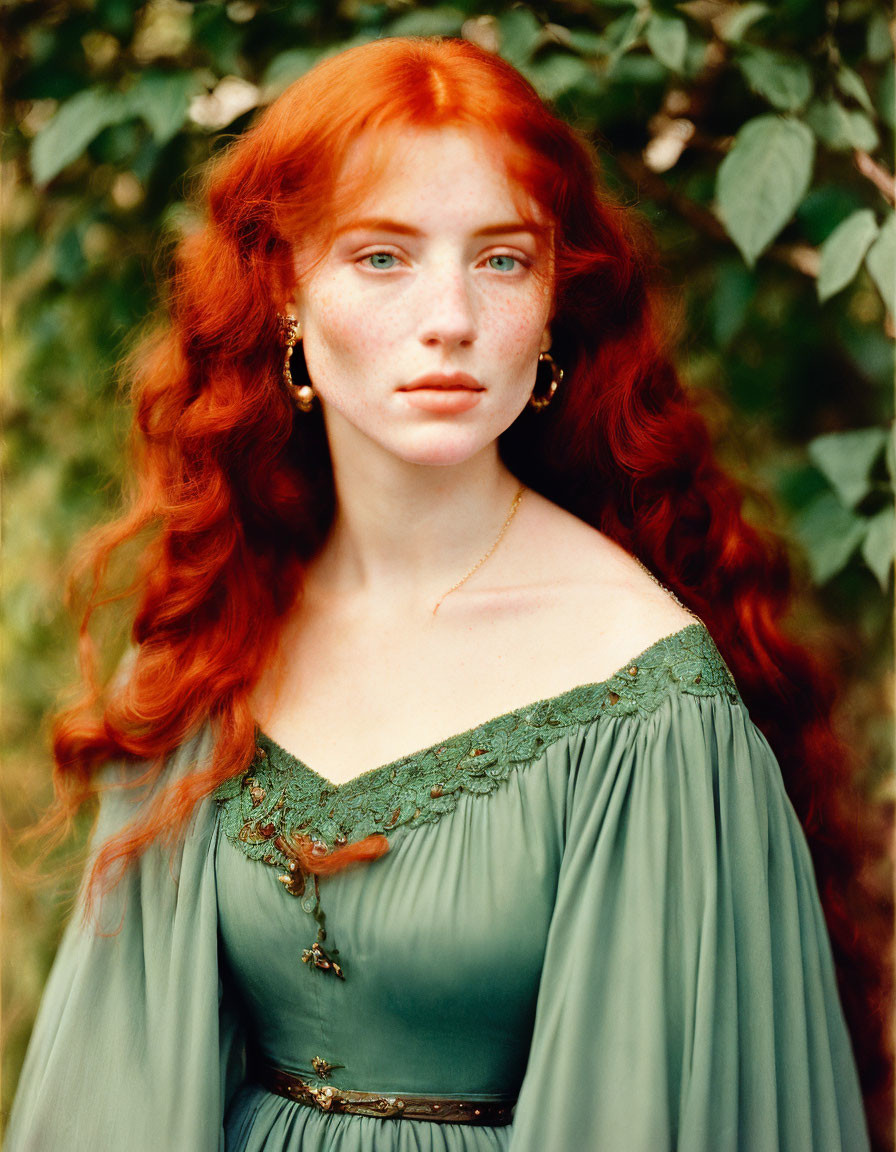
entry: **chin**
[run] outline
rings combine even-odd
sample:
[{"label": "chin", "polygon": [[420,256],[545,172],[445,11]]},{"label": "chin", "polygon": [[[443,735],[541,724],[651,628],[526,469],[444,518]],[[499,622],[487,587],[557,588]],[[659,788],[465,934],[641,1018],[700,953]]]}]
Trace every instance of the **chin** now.
[{"label": "chin", "polygon": [[397,437],[389,444],[383,446],[409,463],[437,466],[448,466],[457,465],[497,446],[498,438],[514,420],[509,418],[488,427],[471,423],[465,427],[459,423],[444,423],[409,430],[406,436]]}]

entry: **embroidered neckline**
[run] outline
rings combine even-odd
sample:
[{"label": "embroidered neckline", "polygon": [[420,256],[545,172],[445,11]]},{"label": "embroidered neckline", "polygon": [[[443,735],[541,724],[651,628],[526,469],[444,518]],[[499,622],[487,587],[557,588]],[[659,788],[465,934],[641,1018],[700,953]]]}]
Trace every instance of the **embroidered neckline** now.
[{"label": "embroidered neckline", "polygon": [[726,693],[733,703],[741,699],[733,677],[702,621],[696,621],[653,643],[605,680],[581,685],[491,718],[474,727],[337,784],[328,780],[256,728],[256,756],[244,773],[222,783],[213,795],[221,806],[223,831],[248,857],[288,869],[291,857],[278,845],[299,833],[321,842],[321,851],[380,832],[432,822],[454,809],[462,793],[487,794],[499,786],[515,766],[537,758],[553,743],[598,719],[653,712],[672,690],[704,696]]}]

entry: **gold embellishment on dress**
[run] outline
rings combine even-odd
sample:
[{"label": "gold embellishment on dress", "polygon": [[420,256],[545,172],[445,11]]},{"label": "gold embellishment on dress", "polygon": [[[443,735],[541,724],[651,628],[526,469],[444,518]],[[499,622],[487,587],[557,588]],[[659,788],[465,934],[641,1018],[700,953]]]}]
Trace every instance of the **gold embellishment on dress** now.
[{"label": "gold embellishment on dress", "polygon": [[629,675],[634,676],[638,673],[638,669],[637,665],[632,665],[628,670]]},{"label": "gold embellishment on dress", "polygon": [[291,846],[284,836],[280,835],[273,841],[274,845],[288,859],[287,872],[279,875],[278,879],[292,896],[299,897],[304,896],[306,885],[306,878]]},{"label": "gold embellishment on dress", "polygon": [[328,1111],[331,1109],[336,1092],[334,1088],[327,1086],[328,1087],[318,1088],[309,1086],[307,1090],[314,1099],[318,1106],[324,1111]]},{"label": "gold embellishment on dress", "polygon": [[344,1068],[344,1064],[335,1063],[331,1063],[319,1056],[312,1057],[311,1064],[320,1079],[327,1079],[335,1068]]},{"label": "gold embellishment on dress", "polygon": [[443,788],[441,784],[437,784],[431,788],[430,793],[431,798],[437,798],[443,796]]},{"label": "gold embellishment on dress", "polygon": [[619,696],[616,692],[610,691],[608,695],[608,698],[611,705],[615,705],[619,700]]},{"label": "gold embellishment on dress", "polygon": [[701,679],[701,675],[699,672],[696,677],[694,679],[694,683],[700,683]]},{"label": "gold embellishment on dress", "polygon": [[275,826],[271,823],[260,825],[256,822],[248,821],[241,828],[239,832],[239,839],[245,843],[260,843],[272,838],[276,832]]},{"label": "gold embellishment on dress", "polygon": [[318,941],[314,941],[310,949],[302,950],[302,961],[306,963],[310,962],[315,967],[325,970],[331,970],[341,979],[345,979],[342,969],[334,957],[327,954]]},{"label": "gold embellishment on dress", "polygon": [[[345,979],[342,969],[336,958],[338,950],[332,948],[332,954],[328,954],[321,946],[321,942],[326,939],[325,915],[321,907],[318,876],[313,874],[313,905],[309,906],[303,901],[303,909],[313,915],[319,925],[317,940],[307,949],[302,952],[302,962],[311,962],[314,967],[331,971],[341,979]],[[302,897],[306,889],[306,878],[294,849],[285,837],[279,835],[273,843],[289,861],[287,872],[277,877],[290,894],[296,897]],[[318,855],[328,850],[325,842],[317,840],[313,842],[312,853]]]},{"label": "gold embellishment on dress", "polygon": [[283,873],[278,876],[278,880],[285,887],[289,894],[295,897],[301,897],[305,891],[305,877],[295,864],[291,864],[290,868],[295,870],[293,872]]}]

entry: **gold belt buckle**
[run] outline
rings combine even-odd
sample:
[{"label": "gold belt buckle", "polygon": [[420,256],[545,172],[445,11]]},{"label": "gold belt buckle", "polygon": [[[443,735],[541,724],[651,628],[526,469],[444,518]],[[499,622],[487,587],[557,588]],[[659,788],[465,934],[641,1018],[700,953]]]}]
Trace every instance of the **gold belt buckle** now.
[{"label": "gold belt buckle", "polygon": [[327,1112],[332,1110],[334,1099],[336,1092],[331,1086],[317,1087],[312,1087],[311,1085],[305,1084],[304,1086],[318,1107],[323,1111]]},{"label": "gold belt buckle", "polygon": [[305,1086],[308,1093],[321,1110],[327,1112],[337,1110],[340,1103],[353,1103],[355,1107],[362,1107],[369,1111],[370,1115],[387,1117],[400,1116],[406,1107],[404,1101],[397,1097],[387,1097],[369,1098],[360,1103],[354,1103],[351,1096],[341,1093],[331,1086],[313,1087],[306,1082]]}]

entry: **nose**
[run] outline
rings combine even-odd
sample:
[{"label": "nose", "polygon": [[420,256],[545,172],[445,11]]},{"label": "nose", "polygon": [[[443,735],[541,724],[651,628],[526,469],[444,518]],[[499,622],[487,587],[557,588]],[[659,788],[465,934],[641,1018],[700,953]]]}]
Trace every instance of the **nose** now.
[{"label": "nose", "polygon": [[431,268],[421,276],[422,293],[419,303],[421,320],[419,329],[421,342],[429,346],[445,345],[452,348],[471,345],[477,334],[477,323],[473,287],[469,282],[464,268],[453,261],[445,260],[439,267]]}]

